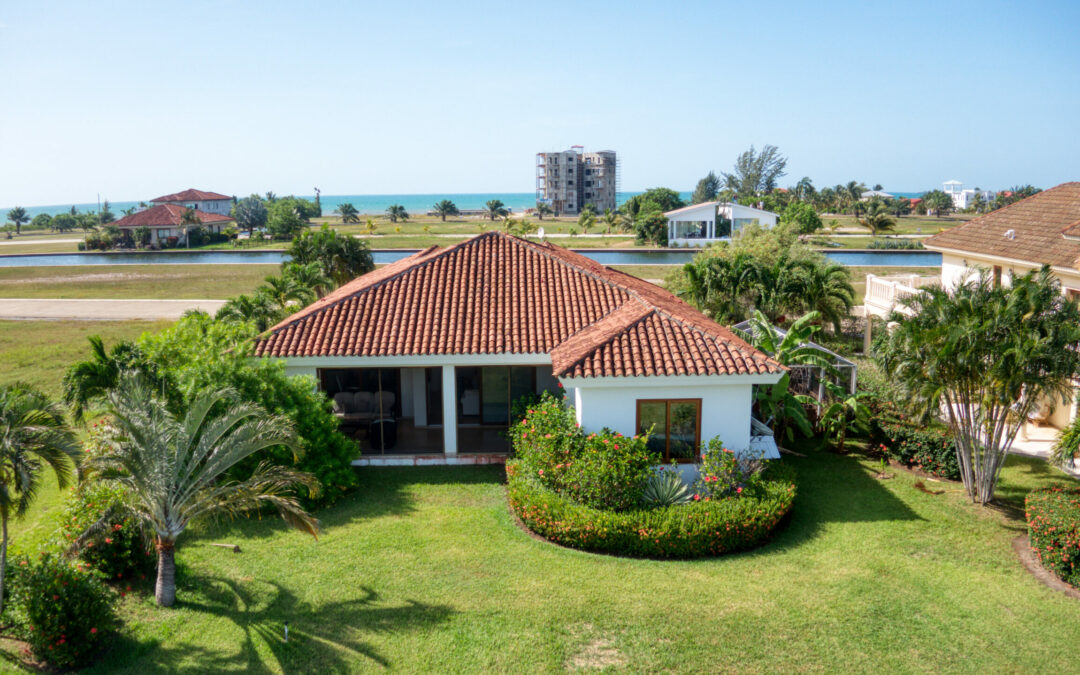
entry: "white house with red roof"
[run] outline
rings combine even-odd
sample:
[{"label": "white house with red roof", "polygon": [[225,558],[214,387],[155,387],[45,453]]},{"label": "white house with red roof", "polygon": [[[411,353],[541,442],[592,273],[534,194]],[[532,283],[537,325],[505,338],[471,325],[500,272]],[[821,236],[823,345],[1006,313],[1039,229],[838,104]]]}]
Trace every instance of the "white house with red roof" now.
[{"label": "white house with red roof", "polygon": [[184,213],[191,209],[203,229],[212,233],[219,233],[232,222],[231,216],[204,211],[173,203],[166,203],[153,206],[124,217],[110,224],[123,230],[132,231],[146,227],[150,233],[150,246],[157,248],[184,244],[190,227],[183,222]]},{"label": "white house with red roof", "polygon": [[778,214],[761,209],[729,202],[711,201],[692,205],[663,213],[668,221],[668,246],[701,246],[720,241],[728,241],[743,228],[754,223],[770,228],[777,224]]},{"label": "white house with red roof", "polygon": [[205,191],[190,188],[183,191],[163,196],[150,200],[151,205],[173,205],[212,214],[228,216],[231,212],[233,201],[232,197],[218,193]]},{"label": "white house with red roof", "polygon": [[765,426],[752,422],[753,386],[776,383],[786,370],[780,364],[663,289],[552,244],[530,241],[491,231],[451,247],[426,249],[358,278],[274,326],[256,344],[255,355],[283,360],[290,375],[311,375],[332,399],[343,424],[355,430],[364,454],[357,464],[451,464],[502,461],[510,447],[506,435],[515,401],[547,391],[566,393],[584,430],[609,428],[627,436],[652,430],[651,445],[667,461],[694,463],[703,442],[718,436],[731,449],[778,458],[776,444]]}]

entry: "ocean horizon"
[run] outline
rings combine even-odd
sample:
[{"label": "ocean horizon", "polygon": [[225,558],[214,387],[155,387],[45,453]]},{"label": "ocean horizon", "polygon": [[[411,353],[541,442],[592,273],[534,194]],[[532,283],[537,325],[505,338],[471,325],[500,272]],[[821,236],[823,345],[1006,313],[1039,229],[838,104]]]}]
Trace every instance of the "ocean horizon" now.
[{"label": "ocean horizon", "polygon": [[[461,210],[482,210],[486,202],[493,199],[499,199],[513,212],[519,213],[536,206],[535,192],[521,193],[448,193],[321,195],[323,214],[329,216],[342,203],[351,202],[362,215],[381,215],[391,204],[401,204],[411,214],[423,214],[431,210],[434,203],[448,198]],[[53,215],[70,211],[72,207],[81,212],[99,210],[96,202],[24,206],[30,218],[42,213]],[[119,218],[123,210],[138,206],[139,201],[110,201],[110,208]],[[617,200],[619,204],[644,191],[618,192]],[[896,196],[910,198],[920,196],[924,192],[891,192]],[[679,193],[681,198],[688,202],[692,194],[688,191]],[[12,206],[0,207],[0,216],[4,216]],[[314,195],[301,195],[296,197],[314,200]],[[289,196],[281,193],[280,197]]]}]

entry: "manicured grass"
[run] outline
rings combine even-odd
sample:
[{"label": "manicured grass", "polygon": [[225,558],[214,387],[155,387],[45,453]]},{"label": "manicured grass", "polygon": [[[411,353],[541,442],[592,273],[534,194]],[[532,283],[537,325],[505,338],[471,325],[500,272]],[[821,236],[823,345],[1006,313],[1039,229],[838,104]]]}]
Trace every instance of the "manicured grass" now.
[{"label": "manicured grass", "polygon": [[146,331],[158,331],[171,324],[167,321],[0,321],[0,381],[0,385],[18,381],[27,382],[56,398],[60,395],[62,377],[70,363],[89,357],[88,336],[100,335],[108,346],[120,339],[134,339]]},{"label": "manicured grass", "polygon": [[59,243],[35,243],[31,242],[12,244],[7,244],[0,246],[0,255],[18,255],[52,253],[74,253],[78,252],[76,239],[71,241]]},{"label": "manicured grass", "polygon": [[[124,635],[96,669],[101,672],[253,670],[259,672],[338,672],[387,668],[407,672],[547,671],[599,667],[645,671],[961,671],[966,672],[1045,671],[1071,662],[1079,631],[1076,601],[1041,585],[1019,565],[1009,540],[1025,531],[1022,519],[1011,511],[969,505],[957,485],[929,482],[933,495],[915,489],[915,476],[901,471],[894,480],[876,481],[871,462],[809,450],[807,458],[786,458],[799,472],[800,490],[791,518],[771,543],[756,551],[713,559],[668,562],[623,559],[571,551],[532,538],[513,524],[499,467],[363,469],[360,489],[320,515],[324,531],[317,542],[270,519],[236,521],[186,535],[177,549],[181,566],[177,607],[164,611],[153,606],[150,584],[123,602]],[[1001,480],[1018,490],[1058,479],[1032,471],[1038,460],[1012,459]],[[239,543],[240,555],[210,544]],[[289,622],[290,642],[281,640],[285,620]]]},{"label": "manicured grass", "polygon": [[[893,217],[896,222],[895,233],[908,234],[922,234],[929,235],[937,233],[940,229],[947,229],[962,224],[976,216],[969,214],[956,214],[941,218],[913,215],[904,216],[899,218]],[[837,220],[840,228],[868,231],[859,225],[856,218],[850,215],[834,215],[822,214],[821,219],[827,227],[833,219]]]},{"label": "manicured grass", "polygon": [[216,299],[224,299],[251,291],[262,282],[265,277],[279,271],[279,265],[241,264],[194,265],[190,264],[149,264],[145,265],[101,265],[50,267],[18,267],[0,268],[0,297],[15,298]]},{"label": "manicured grass", "polygon": [[613,265],[612,268],[640,278],[654,280],[663,280],[672,271],[680,267],[679,265]]}]

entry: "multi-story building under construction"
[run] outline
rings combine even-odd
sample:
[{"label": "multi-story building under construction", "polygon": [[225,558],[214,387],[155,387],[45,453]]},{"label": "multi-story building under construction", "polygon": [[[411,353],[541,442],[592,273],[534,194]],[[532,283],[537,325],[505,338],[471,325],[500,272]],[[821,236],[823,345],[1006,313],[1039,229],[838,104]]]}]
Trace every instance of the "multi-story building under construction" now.
[{"label": "multi-story building under construction", "polygon": [[536,200],[549,205],[556,214],[578,214],[585,204],[592,204],[599,215],[607,209],[615,210],[617,206],[618,182],[618,164],[615,151],[584,152],[583,146],[572,146],[569,150],[561,152],[542,152],[537,154],[536,167]]}]

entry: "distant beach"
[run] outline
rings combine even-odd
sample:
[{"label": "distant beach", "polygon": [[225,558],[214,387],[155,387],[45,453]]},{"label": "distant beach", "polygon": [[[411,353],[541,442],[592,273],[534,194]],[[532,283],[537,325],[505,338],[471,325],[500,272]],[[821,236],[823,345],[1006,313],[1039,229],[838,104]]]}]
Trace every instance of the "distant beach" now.
[{"label": "distant beach", "polygon": [[[430,210],[435,203],[448,198],[461,210],[482,210],[486,202],[493,199],[501,200],[512,212],[520,212],[535,207],[536,201],[534,192],[521,193],[369,194],[339,195],[321,195],[321,202],[324,215],[331,215],[341,203],[351,202],[361,214],[376,215],[385,213],[386,208],[393,204],[401,204],[410,214],[423,214]],[[73,205],[80,212],[97,211],[98,203],[83,203],[31,206],[23,205],[31,218],[41,213],[52,215],[69,211]],[[138,205],[139,201],[110,201],[110,208],[119,218],[123,210]],[[619,204],[642,192],[620,192],[617,199]],[[910,198],[920,196],[922,192],[892,192],[896,196]],[[683,192],[679,194],[684,201],[690,201],[691,192]],[[12,206],[0,207],[0,216],[4,215]],[[314,194],[294,196],[314,200]],[[287,196],[285,192],[277,196]],[[241,198],[248,195],[235,195]]]}]

